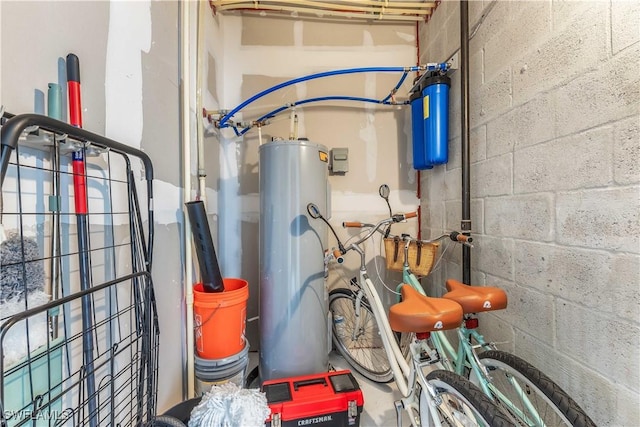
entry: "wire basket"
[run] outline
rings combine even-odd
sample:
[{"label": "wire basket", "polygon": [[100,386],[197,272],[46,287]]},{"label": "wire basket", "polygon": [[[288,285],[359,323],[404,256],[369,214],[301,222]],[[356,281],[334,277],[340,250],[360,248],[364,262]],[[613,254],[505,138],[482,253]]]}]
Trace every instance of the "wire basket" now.
[{"label": "wire basket", "polygon": [[[412,273],[418,276],[424,276],[429,274],[433,266],[439,245],[438,243],[426,243],[411,241],[408,250],[408,256],[409,266]],[[404,262],[404,251],[405,243],[400,237],[384,238],[386,261],[386,269],[394,271],[402,271]]]},{"label": "wire basket", "polygon": [[[41,115],[24,115],[8,118],[6,113],[0,121],[0,224],[7,229],[6,238],[0,239],[0,413],[0,426],[5,427],[77,426],[98,427],[106,426],[139,427],[148,426],[156,413],[159,346],[159,330],[151,271],[153,240],[152,163],[144,152]],[[74,180],[80,177],[87,183],[86,212],[81,219],[73,206],[76,195],[72,190]],[[84,171],[78,174],[72,168],[72,153],[83,151]]]}]

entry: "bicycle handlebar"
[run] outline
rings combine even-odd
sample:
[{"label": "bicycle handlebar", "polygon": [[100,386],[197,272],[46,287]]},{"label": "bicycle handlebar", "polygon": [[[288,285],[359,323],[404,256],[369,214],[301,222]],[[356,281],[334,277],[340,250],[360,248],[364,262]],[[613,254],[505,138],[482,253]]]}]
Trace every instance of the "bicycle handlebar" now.
[{"label": "bicycle handlebar", "polygon": [[345,228],[361,228],[366,226],[369,224],[365,224],[360,222],[355,222],[352,221],[348,222],[343,222],[342,225]]},{"label": "bicycle handlebar", "polygon": [[448,237],[452,241],[460,243],[473,249],[472,241],[473,243],[473,238],[470,236],[461,233],[457,231],[451,231],[453,232],[443,234],[433,239],[426,240],[422,239],[415,239],[408,235],[404,234],[402,235],[402,239],[408,243],[412,241],[420,242],[429,244],[430,243],[434,243]]},{"label": "bicycle handlebar", "polygon": [[381,227],[387,224],[400,222],[409,218],[413,218],[417,216],[417,211],[404,214],[396,214],[380,221],[376,225],[353,221],[347,221],[342,223],[343,227],[348,228],[371,228],[371,230],[363,237],[357,241],[351,244],[348,248],[339,250],[340,254],[345,254],[349,250],[360,244],[371,237],[375,232],[380,231]]},{"label": "bicycle handlebar", "polygon": [[379,226],[389,223],[394,223],[404,221],[404,220],[417,217],[417,212],[408,212],[410,213],[398,214],[392,215],[391,217],[384,220],[375,225],[356,221],[346,221],[341,224],[345,228],[363,228],[374,227],[379,228]]},{"label": "bicycle handlebar", "polygon": [[451,240],[463,243],[471,243],[473,240],[471,236],[460,233],[456,231],[452,231],[449,236]]}]

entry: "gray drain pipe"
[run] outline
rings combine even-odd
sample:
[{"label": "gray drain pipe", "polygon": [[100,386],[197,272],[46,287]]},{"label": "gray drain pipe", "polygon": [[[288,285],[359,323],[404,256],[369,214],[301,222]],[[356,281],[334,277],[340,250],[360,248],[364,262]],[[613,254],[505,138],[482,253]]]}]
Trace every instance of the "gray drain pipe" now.
[{"label": "gray drain pipe", "polygon": [[[470,126],[469,111],[469,53],[468,0],[460,0],[460,19],[461,57],[460,61],[461,79],[461,159],[462,163],[461,167],[462,171],[462,210],[461,229],[464,234],[469,235],[471,231],[470,170],[470,149],[469,130]],[[471,255],[470,248],[462,244],[462,263],[463,283],[470,284],[471,277]]]}]

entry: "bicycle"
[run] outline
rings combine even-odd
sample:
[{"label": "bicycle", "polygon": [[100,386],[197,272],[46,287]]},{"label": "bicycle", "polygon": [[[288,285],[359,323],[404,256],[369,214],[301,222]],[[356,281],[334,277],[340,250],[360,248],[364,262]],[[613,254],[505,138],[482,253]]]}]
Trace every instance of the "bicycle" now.
[{"label": "bicycle", "polygon": [[[409,214],[396,214],[373,225],[365,235],[345,248],[326,219],[322,216],[316,204],[309,204],[306,209],[312,218],[324,220],[339,242],[339,249],[332,252],[334,258],[340,263],[346,253],[353,250],[360,255],[361,264],[359,277],[362,293],[351,297],[353,314],[366,304],[376,323],[381,330],[380,337],[392,374],[402,398],[395,403],[398,427],[402,425],[402,409],[408,414],[412,426],[439,426],[443,425],[460,426],[508,426],[513,425],[488,397],[466,379],[450,371],[444,369],[437,353],[426,344],[430,331],[457,328],[462,320],[462,309],[459,304],[449,300],[422,296],[408,285],[402,288],[403,301],[392,306],[387,319],[383,305],[367,272],[364,251],[360,245],[386,225],[416,216],[416,212]],[[408,333],[416,333],[417,338],[410,343],[407,362],[396,340],[392,330]],[[354,342],[360,327],[351,328]],[[427,368],[436,369],[425,374]]]},{"label": "bicycle", "polygon": [[[479,321],[475,313],[505,309],[507,305],[507,294],[498,287],[468,286],[450,278],[446,283],[447,293],[441,297],[457,302],[463,309],[464,314],[463,321],[456,331],[457,341],[457,350],[444,332],[436,331],[430,337],[432,346],[442,357],[444,367],[468,378],[486,394],[492,398],[514,423],[525,426],[596,426],[580,406],[559,386],[538,369],[524,360],[510,353],[499,350],[494,343],[486,341],[483,335],[478,332]],[[453,231],[430,240],[417,240],[406,234],[401,237],[404,244],[402,271],[402,282],[409,285],[421,295],[427,295],[417,277],[412,273],[409,262],[409,247],[411,243],[432,244],[448,237],[471,247],[472,238]],[[384,185],[379,188],[380,196],[388,202],[388,187]],[[390,224],[385,234],[389,233]],[[478,349],[485,350],[479,353]]]}]

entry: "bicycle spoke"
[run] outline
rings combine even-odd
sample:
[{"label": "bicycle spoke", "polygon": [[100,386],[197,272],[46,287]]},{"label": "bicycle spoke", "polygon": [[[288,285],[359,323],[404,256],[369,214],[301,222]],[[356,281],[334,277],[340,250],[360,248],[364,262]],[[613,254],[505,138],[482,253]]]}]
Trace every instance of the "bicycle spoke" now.
[{"label": "bicycle spoke", "polygon": [[[351,302],[348,298],[342,298],[333,304],[333,311],[341,313],[344,318],[344,329],[340,341],[353,358],[366,369],[373,372],[383,373],[389,371],[389,365],[380,335],[374,318],[371,312],[367,310],[361,310],[359,322],[357,321]],[[360,324],[356,331],[356,323]]]},{"label": "bicycle spoke", "polygon": [[593,422],[571,397],[549,378],[537,369],[523,360],[511,354],[496,350],[492,350],[481,354],[479,358],[488,370],[489,376],[489,387],[498,405],[517,425],[542,427],[547,426],[594,426]]}]

